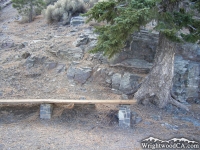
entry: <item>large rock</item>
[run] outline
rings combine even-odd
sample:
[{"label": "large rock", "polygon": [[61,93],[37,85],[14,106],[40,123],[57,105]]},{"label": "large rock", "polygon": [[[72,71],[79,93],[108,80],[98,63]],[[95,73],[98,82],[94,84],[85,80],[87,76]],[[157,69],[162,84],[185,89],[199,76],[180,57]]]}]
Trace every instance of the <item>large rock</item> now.
[{"label": "large rock", "polygon": [[77,40],[76,40],[74,44],[75,44],[76,47],[83,45],[86,45],[87,44],[89,40],[88,35],[82,34],[82,36],[81,34]]},{"label": "large rock", "polygon": [[3,42],[1,44],[1,48],[4,48],[2,49],[6,48],[10,48],[15,46],[14,41],[10,39],[5,39],[7,40],[3,40]]},{"label": "large rock", "polygon": [[200,63],[188,60],[183,59],[183,57],[179,55],[175,57],[175,72],[173,82],[173,91],[179,100],[179,101],[184,102],[186,102],[186,100],[195,100],[200,98],[199,96],[200,80]]},{"label": "large rock", "polygon": [[84,54],[83,55],[83,50],[82,49],[77,47],[78,48],[69,48],[65,50],[58,50],[56,53],[57,56],[63,59],[72,60],[78,60],[82,59]]},{"label": "large rock", "polygon": [[82,67],[70,66],[68,70],[67,71],[67,78],[71,80],[75,80],[73,81],[83,84],[86,82],[91,75],[92,73],[92,68],[90,67]]},{"label": "large rock", "polygon": [[81,25],[85,23],[85,17],[79,16],[75,16],[77,17],[72,17],[70,23],[71,26],[77,26]]},{"label": "large rock", "polygon": [[37,64],[43,64],[45,62],[46,58],[47,57],[41,56],[31,56],[33,55],[29,56],[26,60],[24,64],[25,66],[26,64],[27,68],[30,68]]},{"label": "large rock", "polygon": [[121,67],[130,68],[136,72],[141,73],[148,73],[152,67],[153,65],[153,64],[141,59],[135,59],[131,58],[133,59],[127,59],[120,62],[121,63],[112,64],[112,63],[111,61],[110,66],[114,66],[117,67],[117,66]]},{"label": "large rock", "polygon": [[120,84],[119,89],[122,93],[127,94],[127,95],[132,94],[136,92],[138,88],[140,79],[141,79],[140,77],[129,73],[125,73],[122,78]]},{"label": "large rock", "polygon": [[120,85],[121,79],[121,74],[117,73],[113,74],[113,75],[111,79],[112,79],[112,88],[118,90]]}]

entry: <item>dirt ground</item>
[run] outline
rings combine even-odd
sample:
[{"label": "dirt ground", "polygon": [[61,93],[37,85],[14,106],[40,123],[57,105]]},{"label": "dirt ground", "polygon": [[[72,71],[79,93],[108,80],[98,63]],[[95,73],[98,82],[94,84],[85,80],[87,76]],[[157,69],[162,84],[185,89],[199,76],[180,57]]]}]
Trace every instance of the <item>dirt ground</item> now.
[{"label": "dirt ground", "polygon": [[[152,105],[147,106],[139,105],[130,106],[134,116],[131,129],[122,129],[118,127],[118,119],[117,117],[118,105],[85,105],[78,105],[71,109],[66,106],[58,105],[54,105],[53,115],[51,120],[41,120],[39,117],[39,105],[13,105],[15,106],[0,105],[0,150],[31,150],[40,149],[45,150],[49,149],[64,150],[68,149],[81,150],[90,150],[94,149],[109,150],[137,150],[141,149],[140,141],[150,136],[156,137],[160,139],[169,139],[173,137],[183,137],[200,142],[200,104],[190,103],[190,112],[186,112],[171,106],[164,109],[160,109]],[[48,25],[42,16],[37,17],[34,22],[25,24],[19,24],[16,20],[17,12],[10,5],[1,11],[0,22],[0,37],[1,45],[6,42],[8,45],[13,42],[16,46],[9,48],[0,48],[0,99],[38,98],[80,99],[120,99],[120,96],[111,92],[110,88],[101,86],[94,83],[87,83],[83,85],[73,84],[66,79],[66,70],[58,74],[53,70],[46,70],[41,66],[37,66],[29,70],[23,64],[27,61],[19,57],[26,52],[38,56],[43,56],[47,57],[49,61],[56,61],[69,67],[70,61],[56,58],[49,54],[48,50],[53,44],[58,47],[64,44],[73,48],[73,42],[84,29],[89,27],[87,25],[83,26],[78,29],[77,33],[73,35],[68,33],[73,29],[68,26],[63,26],[56,24]],[[81,64],[90,66],[93,62],[87,60],[87,53],[81,61]],[[20,44],[27,41],[28,45],[24,48],[19,48]],[[32,75],[36,75],[33,79]]]}]

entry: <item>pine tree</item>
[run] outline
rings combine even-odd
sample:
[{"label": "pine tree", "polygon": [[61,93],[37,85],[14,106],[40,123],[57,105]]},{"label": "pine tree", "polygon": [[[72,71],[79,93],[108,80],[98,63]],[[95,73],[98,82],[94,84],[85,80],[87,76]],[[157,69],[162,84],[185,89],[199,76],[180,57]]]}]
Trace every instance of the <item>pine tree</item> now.
[{"label": "pine tree", "polygon": [[29,22],[32,22],[33,20],[33,16],[34,8],[40,8],[40,9],[44,7],[45,3],[44,4],[43,0],[12,0],[13,6],[15,8],[18,10],[19,14],[26,16],[28,16],[29,20]]},{"label": "pine tree", "polygon": [[[139,102],[150,101],[156,104],[161,108],[165,107],[169,102],[179,107],[189,110],[186,106],[179,102],[171,91],[172,85],[172,81],[174,73],[174,56],[176,48],[176,43],[185,42],[197,42],[200,38],[200,19],[194,16],[195,12],[195,7],[199,11],[200,0],[191,0],[193,1],[192,5],[193,9],[187,8],[182,7],[181,3],[187,2],[190,7],[190,2],[186,0],[110,0],[105,2],[101,2],[95,5],[90,11],[85,14],[88,18],[88,22],[94,19],[99,22],[103,21],[107,21],[107,24],[97,27],[95,31],[99,34],[97,46],[90,52],[94,52],[93,53],[101,51],[110,58],[115,54],[121,51],[125,47],[127,39],[135,32],[140,31],[141,27],[153,20],[157,20],[157,26],[153,29],[159,31],[159,42],[157,47],[156,54],[153,66],[150,73],[146,76],[137,92],[134,94],[134,98],[138,100]],[[185,34],[180,31],[186,27],[190,32],[189,34]]]}]

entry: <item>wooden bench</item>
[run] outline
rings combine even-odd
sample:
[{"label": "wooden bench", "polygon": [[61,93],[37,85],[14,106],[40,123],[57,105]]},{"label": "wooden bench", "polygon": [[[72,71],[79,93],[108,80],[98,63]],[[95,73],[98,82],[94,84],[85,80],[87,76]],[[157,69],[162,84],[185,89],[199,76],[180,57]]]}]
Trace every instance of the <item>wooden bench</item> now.
[{"label": "wooden bench", "polygon": [[72,100],[54,99],[0,99],[0,104],[4,104],[8,105],[15,104],[41,104],[40,107],[40,118],[43,119],[51,119],[53,108],[53,104],[119,104],[119,110],[118,114],[119,120],[119,126],[122,127],[130,127],[131,123],[131,114],[130,105],[136,104],[137,102],[137,101],[133,99],[134,100]]}]

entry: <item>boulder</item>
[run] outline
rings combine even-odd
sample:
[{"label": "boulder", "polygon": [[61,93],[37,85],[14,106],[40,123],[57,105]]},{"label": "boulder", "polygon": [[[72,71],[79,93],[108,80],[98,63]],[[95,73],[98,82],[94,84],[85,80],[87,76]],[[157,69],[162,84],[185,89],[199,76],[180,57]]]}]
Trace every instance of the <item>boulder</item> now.
[{"label": "boulder", "polygon": [[72,17],[70,23],[71,26],[77,26],[81,25],[85,23],[85,17],[79,16],[75,16],[77,17]]},{"label": "boulder", "polygon": [[85,35],[83,34],[79,36],[79,37],[74,44],[76,47],[83,45],[86,45],[87,44],[89,40],[88,35]]},{"label": "boulder", "polygon": [[70,66],[68,70],[67,71],[67,78],[70,80],[74,80],[76,82],[83,84],[86,82],[91,75],[92,73],[92,68],[90,67],[82,67]]},{"label": "boulder", "polygon": [[132,59],[127,59],[120,62],[121,63],[111,64],[112,63],[111,61],[110,66],[115,67],[119,66],[120,67],[130,68],[134,70],[135,72],[142,73],[148,73],[152,67],[153,65],[153,64],[141,59],[136,59],[130,58]]},{"label": "boulder", "polygon": [[47,62],[46,61],[45,66],[48,70],[51,70],[57,67],[57,62]]},{"label": "boulder", "polygon": [[63,64],[58,64],[56,68],[56,72],[59,73],[63,71],[64,69],[65,71],[65,66],[67,65]]},{"label": "boulder", "polygon": [[33,55],[29,56],[26,60],[24,64],[25,65],[29,68],[30,68],[37,64],[43,64],[45,62],[46,58],[47,57],[41,56],[43,57],[35,56],[31,56]]},{"label": "boulder", "polygon": [[119,89],[123,94],[129,95],[135,93],[137,91],[139,84],[139,80],[141,79],[140,77],[126,72],[121,79]]},{"label": "boulder", "polygon": [[4,42],[1,43],[1,48],[4,48],[2,49],[6,48],[10,48],[15,46],[14,41],[10,39],[6,39],[2,41]]},{"label": "boulder", "polygon": [[122,78],[121,75],[122,74],[116,73],[112,75],[114,76],[111,77],[112,81],[112,88],[118,90],[120,86],[121,78]]},{"label": "boulder", "polygon": [[65,59],[72,60],[70,59],[74,60],[78,60],[82,59],[84,54],[83,55],[83,50],[82,49],[77,47],[78,48],[69,48],[65,50],[60,50],[57,52],[55,52],[57,56],[63,59]]}]

